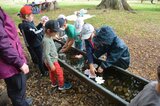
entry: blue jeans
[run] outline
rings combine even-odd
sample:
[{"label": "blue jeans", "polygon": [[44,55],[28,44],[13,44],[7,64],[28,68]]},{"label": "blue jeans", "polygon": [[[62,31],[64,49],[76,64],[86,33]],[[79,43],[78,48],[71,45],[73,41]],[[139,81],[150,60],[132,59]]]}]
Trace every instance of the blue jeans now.
[{"label": "blue jeans", "polygon": [[13,106],[29,106],[25,99],[26,85],[26,76],[24,74],[20,73],[18,74],[17,74],[11,77],[5,79],[5,82],[7,86],[7,91],[8,95],[12,102]]}]

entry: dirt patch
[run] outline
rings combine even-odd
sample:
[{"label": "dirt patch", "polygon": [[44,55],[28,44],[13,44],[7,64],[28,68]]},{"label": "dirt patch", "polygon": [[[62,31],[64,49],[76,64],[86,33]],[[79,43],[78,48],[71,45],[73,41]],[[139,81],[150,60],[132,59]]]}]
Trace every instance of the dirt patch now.
[{"label": "dirt patch", "polygon": [[[49,78],[42,78],[40,77],[38,68],[35,67],[29,58],[28,58],[30,69],[30,73],[29,75],[30,77],[27,82],[27,96],[33,98],[33,106],[64,106],[68,105],[75,106],[79,105],[82,106],[104,106],[105,104],[102,96],[92,89],[91,89],[89,85],[87,85],[71,74],[72,73],[65,72],[65,76],[67,80],[72,82],[73,86],[74,87],[70,90],[62,92],[52,88],[50,85],[51,85]],[[133,73],[135,74],[143,77],[150,80],[155,80],[156,78],[156,69],[159,64],[160,56],[159,51],[160,53],[160,44],[158,39],[150,38],[140,39],[142,38],[136,37],[127,37],[127,36],[122,38],[126,43],[128,46],[130,50],[131,56],[131,64],[129,69],[128,70]],[[0,79],[1,88],[4,89],[5,83],[1,80]],[[29,52],[26,52],[28,56],[26,57],[29,57],[28,53]],[[8,106],[12,106],[9,103]],[[25,47],[25,51],[27,51],[26,49]]]},{"label": "dirt patch", "polygon": [[131,56],[131,64],[129,69],[128,70],[137,75],[144,77],[145,79],[152,80],[156,80],[156,69],[159,64],[160,56],[159,51],[160,53],[160,46],[159,39],[151,38],[147,38],[143,39],[138,37],[133,36],[135,37],[125,37],[123,38],[127,44],[130,50]]}]

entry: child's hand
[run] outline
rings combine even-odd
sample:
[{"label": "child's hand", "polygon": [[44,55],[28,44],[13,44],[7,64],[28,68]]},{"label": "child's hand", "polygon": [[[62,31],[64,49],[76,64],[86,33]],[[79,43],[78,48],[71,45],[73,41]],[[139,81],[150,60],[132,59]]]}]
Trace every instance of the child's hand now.
[{"label": "child's hand", "polygon": [[20,69],[24,74],[30,73],[29,72],[29,68],[27,64],[25,62]]},{"label": "child's hand", "polygon": [[81,54],[73,56],[78,59],[82,58],[84,56]]},{"label": "child's hand", "polygon": [[51,67],[51,71],[55,71],[56,69],[54,65]]},{"label": "child's hand", "polygon": [[66,49],[67,45],[64,45],[60,51],[58,52],[63,53],[67,50]]},{"label": "child's hand", "polygon": [[45,25],[45,24],[49,19],[47,16],[43,16],[41,19],[41,23],[42,23],[44,27]]},{"label": "child's hand", "polygon": [[66,45],[65,45],[61,48],[64,49],[68,46]]},{"label": "child's hand", "polygon": [[41,21],[41,22],[44,27],[46,22],[45,21]]},{"label": "child's hand", "polygon": [[96,76],[95,72],[97,72],[97,71],[93,65],[91,63],[90,68],[90,73],[94,76]]},{"label": "child's hand", "polygon": [[66,52],[64,51],[66,50],[62,48],[59,52],[62,53]]}]

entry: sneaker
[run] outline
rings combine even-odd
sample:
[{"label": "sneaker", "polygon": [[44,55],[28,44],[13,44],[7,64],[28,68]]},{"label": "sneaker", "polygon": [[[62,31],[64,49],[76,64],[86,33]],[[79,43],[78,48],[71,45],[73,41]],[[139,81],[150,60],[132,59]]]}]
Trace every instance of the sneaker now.
[{"label": "sneaker", "polygon": [[59,85],[56,84],[51,84],[52,87],[55,88]]},{"label": "sneaker", "polygon": [[29,106],[31,106],[33,101],[32,98],[27,98],[26,101]]},{"label": "sneaker", "polygon": [[66,90],[71,88],[72,86],[73,85],[69,82],[66,83],[65,82],[63,87],[58,87],[58,90]]}]

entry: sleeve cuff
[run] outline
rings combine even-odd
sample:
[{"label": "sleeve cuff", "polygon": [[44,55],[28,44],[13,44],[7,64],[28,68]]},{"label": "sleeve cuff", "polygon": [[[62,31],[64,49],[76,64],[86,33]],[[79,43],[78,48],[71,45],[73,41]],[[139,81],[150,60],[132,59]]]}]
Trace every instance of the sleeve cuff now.
[{"label": "sleeve cuff", "polygon": [[50,68],[54,65],[52,64],[54,63],[50,62],[49,63]]},{"label": "sleeve cuff", "polygon": [[22,61],[18,63],[16,67],[19,69],[22,67],[25,62],[26,61]]},{"label": "sleeve cuff", "polygon": [[38,26],[40,27],[43,27],[43,24],[41,23],[40,22]]}]

